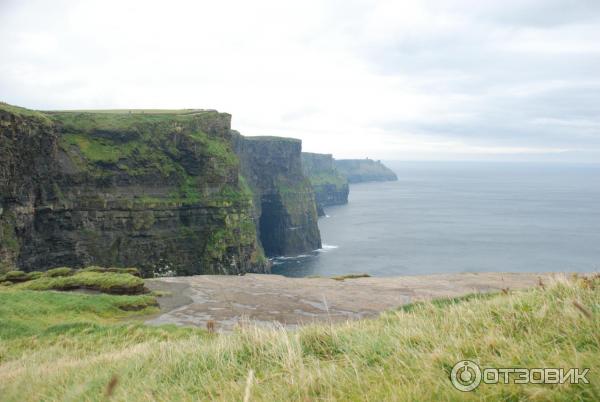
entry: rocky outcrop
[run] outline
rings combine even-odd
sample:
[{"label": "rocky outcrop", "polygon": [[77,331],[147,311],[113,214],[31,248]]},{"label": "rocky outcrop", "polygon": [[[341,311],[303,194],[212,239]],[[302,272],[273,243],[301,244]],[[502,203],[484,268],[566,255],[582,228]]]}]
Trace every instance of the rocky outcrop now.
[{"label": "rocky outcrop", "polygon": [[[40,113],[0,103],[0,271],[16,266],[25,270],[46,269],[58,266],[138,266],[147,276],[157,271],[172,271],[177,274],[267,272],[268,265],[256,236],[257,228],[252,192],[240,175],[239,161],[233,150],[230,115],[214,111],[192,110],[175,111],[75,112]],[[311,197],[292,190],[272,200],[289,206],[294,197]],[[283,173],[276,178],[282,183],[299,181],[298,177],[288,178]],[[298,212],[290,222],[303,215]],[[286,239],[294,237],[286,232]],[[318,231],[312,235],[318,240]]]},{"label": "rocky outcrop", "polygon": [[335,160],[334,164],[337,170],[346,177],[350,183],[355,183],[373,181],[394,181],[398,180],[396,174],[382,163],[368,158],[364,159],[347,159]]},{"label": "rocky outcrop", "polygon": [[348,180],[335,168],[333,158],[331,154],[326,154],[310,153],[302,152],[302,159],[303,171],[310,181],[314,191],[318,209],[320,215],[324,215],[323,207],[333,205],[347,204],[348,200],[349,189]]},{"label": "rocky outcrop", "polygon": [[253,193],[260,240],[267,256],[278,256],[295,255],[320,248],[321,244],[320,235],[317,224],[317,214],[314,194],[309,181],[303,173],[301,159],[301,140],[277,137],[244,137],[234,132],[235,150],[240,160],[242,173]]}]

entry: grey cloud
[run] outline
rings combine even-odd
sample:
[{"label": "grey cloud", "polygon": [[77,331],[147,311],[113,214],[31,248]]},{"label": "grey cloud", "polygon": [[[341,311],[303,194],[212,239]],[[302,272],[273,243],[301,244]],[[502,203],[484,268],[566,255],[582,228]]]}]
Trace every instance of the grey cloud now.
[{"label": "grey cloud", "polygon": [[[228,78],[242,74],[252,53],[244,53],[245,45],[271,38],[272,34],[252,36],[253,32],[238,32],[233,24],[217,58],[209,46],[194,54],[196,27],[191,27],[189,37],[175,39],[185,45],[173,51],[170,43],[159,45],[146,39],[145,32],[133,23],[122,31],[133,35],[116,44],[103,39],[103,23],[90,29],[77,25],[77,30],[69,29],[68,14],[75,8],[74,3],[60,0],[56,2],[0,0],[0,35],[11,39],[0,44],[0,90],[5,100],[26,106],[50,109],[71,106],[75,103],[89,107],[112,107],[121,99],[145,102],[137,92],[145,87],[172,102],[181,95],[215,108],[215,94],[228,93],[226,105],[235,105],[242,109],[256,108],[252,121],[260,127],[269,127],[271,115],[257,112],[285,103],[277,117],[284,126],[300,132],[319,131],[345,121],[345,115],[366,116],[367,125],[355,130],[382,129],[391,141],[407,132],[426,139],[459,139],[469,145],[582,149],[600,149],[600,0],[513,0],[493,1],[449,0],[405,3],[407,14],[412,6],[425,7],[415,17],[415,21],[402,19],[405,9],[393,1],[337,0],[311,3],[306,17],[311,29],[302,28],[292,36],[299,39],[288,48],[313,58],[308,63],[319,63],[330,55],[339,65],[340,74],[351,71],[338,92],[325,90],[299,96],[295,86],[274,95],[258,95],[251,105],[240,101],[245,83],[262,89],[274,85],[272,76],[245,75],[241,84],[228,83]],[[382,102],[407,102],[400,94],[406,91],[431,100],[416,117],[381,116],[378,106],[387,111],[389,105],[376,105],[379,93],[370,92],[370,84],[380,90]],[[295,77],[302,77],[306,67],[300,58],[297,71],[284,71],[276,85],[284,86]],[[266,32],[285,27],[276,13],[259,22]],[[368,110],[354,110],[344,94],[355,93],[374,97],[373,105],[357,99],[355,104]],[[260,52],[264,65],[277,64],[278,52]],[[390,4],[397,17],[374,13],[382,3]],[[213,80],[224,84],[209,95],[203,95]],[[232,59],[220,60],[230,54],[240,54],[239,67],[232,66]],[[311,81],[318,82],[322,74],[319,69],[310,69]],[[209,41],[218,43],[223,33],[217,29]],[[112,11],[98,1],[97,6],[109,15]],[[155,3],[147,7],[170,8],[169,4]],[[349,106],[342,111],[334,110],[337,103]],[[313,98],[328,98],[327,102],[312,102]],[[363,144],[357,143],[353,146],[362,153]],[[45,39],[55,48],[44,49]],[[387,28],[374,34],[380,23]],[[35,38],[41,38],[41,45],[35,48]],[[334,83],[337,70],[330,68]],[[25,45],[33,37],[34,47]],[[296,54],[287,52],[285,57],[294,58]],[[206,31],[204,39],[214,32]],[[294,98],[307,100],[295,103]]]},{"label": "grey cloud", "polygon": [[599,19],[600,11],[600,2],[593,0],[537,0],[535,1],[522,1],[496,2],[502,6],[492,8],[495,13],[486,12],[486,2],[479,2],[481,5],[477,16],[486,20],[508,25],[540,27],[550,27],[576,23],[588,23]]},{"label": "grey cloud", "polygon": [[[473,7],[466,7],[464,2],[452,2],[444,7],[453,12],[460,12],[465,25],[449,30],[428,30],[421,36],[409,31],[376,43],[362,43],[356,50],[377,74],[409,76],[414,86],[430,96],[448,100],[446,113],[412,121],[391,118],[384,122],[380,121],[371,123],[391,134],[409,132],[427,137],[461,139],[473,144],[507,146],[526,146],[600,149],[600,47],[590,49],[580,44],[600,43],[600,24],[592,25],[592,21],[600,21],[600,2],[594,1],[508,1],[501,7],[498,2],[488,8],[489,2],[479,2]],[[546,48],[519,49],[519,33],[534,32],[538,41]],[[552,40],[565,40],[560,44],[553,44]],[[467,116],[463,119],[454,119],[454,115]],[[455,105],[450,102],[460,99]]]},{"label": "grey cloud", "polygon": [[450,121],[442,116],[432,116],[431,121],[387,121],[377,127],[390,132],[399,132],[406,131],[427,136],[431,135],[466,140],[482,145],[527,146],[574,148],[585,148],[590,146],[600,149],[600,115],[598,111],[598,101],[600,97],[600,82],[587,88],[571,87],[549,90],[534,95],[513,97],[503,96],[471,101],[471,105],[462,109],[470,110],[470,116],[457,122]]}]

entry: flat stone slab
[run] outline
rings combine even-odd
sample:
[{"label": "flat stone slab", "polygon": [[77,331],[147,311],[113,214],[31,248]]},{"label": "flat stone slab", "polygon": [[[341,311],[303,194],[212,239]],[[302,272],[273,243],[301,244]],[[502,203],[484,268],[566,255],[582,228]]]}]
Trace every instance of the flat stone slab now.
[{"label": "flat stone slab", "polygon": [[208,321],[214,321],[218,331],[227,331],[244,322],[249,321],[265,325],[281,325],[292,328],[304,324],[315,322],[331,322],[377,316],[380,312],[398,307],[404,304],[444,297],[454,297],[472,293],[522,289],[538,285],[540,280],[546,282],[555,274],[543,273],[460,273],[413,276],[356,278],[340,281],[327,278],[290,278],[278,275],[256,274],[247,274],[243,276],[208,275],[165,278],[147,280],[146,286],[153,290],[168,291],[169,295],[159,298],[161,313],[146,323],[153,324],[170,324],[205,327]]}]

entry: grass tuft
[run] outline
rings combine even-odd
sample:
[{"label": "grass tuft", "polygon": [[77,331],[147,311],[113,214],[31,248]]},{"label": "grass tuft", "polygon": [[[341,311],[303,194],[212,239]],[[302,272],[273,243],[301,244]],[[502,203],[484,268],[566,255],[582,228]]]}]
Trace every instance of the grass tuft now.
[{"label": "grass tuft", "polygon": [[[522,400],[592,401],[600,398],[600,376],[597,369],[600,364],[600,278],[569,280],[561,278],[525,292],[513,291],[507,294],[476,295],[425,303],[384,313],[378,319],[353,321],[343,324],[316,324],[291,331],[246,325],[229,334],[209,334],[204,330],[168,326],[152,327],[121,321],[132,316],[121,308],[122,300],[132,302],[149,296],[85,295],[0,289],[0,394],[5,401],[50,400],[104,400],[110,387],[113,400],[239,400],[268,401],[340,400],[361,401],[405,400],[409,401]],[[588,384],[482,384],[475,392],[465,393],[455,390],[448,379],[454,363],[469,358],[483,367],[519,367],[590,368]]]},{"label": "grass tuft", "polygon": [[61,268],[57,268],[51,269],[45,272],[45,276],[53,278],[54,277],[59,277],[70,276],[74,274],[75,270],[71,268],[65,267],[59,267]]},{"label": "grass tuft", "polygon": [[86,272],[109,273],[118,273],[134,275],[134,276],[141,277],[141,273],[139,269],[131,267],[126,268],[104,267],[95,266],[91,266],[79,270],[82,272]]},{"label": "grass tuft", "polygon": [[4,274],[5,275],[0,275],[0,282],[6,281],[9,282],[14,283],[23,282],[29,280],[29,276],[25,272],[21,271],[9,271]]},{"label": "grass tuft", "polygon": [[75,272],[70,276],[43,276],[14,286],[18,289],[37,290],[66,290],[83,289],[97,291],[112,294],[140,294],[145,292],[144,281],[140,278],[127,273],[97,272],[84,272]]}]

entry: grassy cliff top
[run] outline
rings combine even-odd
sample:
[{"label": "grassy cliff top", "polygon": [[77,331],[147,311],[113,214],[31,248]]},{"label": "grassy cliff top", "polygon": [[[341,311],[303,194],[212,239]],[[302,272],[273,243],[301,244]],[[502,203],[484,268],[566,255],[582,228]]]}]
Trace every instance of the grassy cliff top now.
[{"label": "grassy cliff top", "polygon": [[212,109],[109,109],[87,110],[57,110],[43,111],[33,110],[0,102],[0,110],[22,117],[34,118],[46,125],[57,123],[64,127],[67,131],[73,131],[81,133],[88,133],[94,130],[111,131],[119,131],[144,130],[150,127],[159,127],[166,124],[170,129],[173,124],[192,122],[214,124],[218,121],[218,125],[229,130],[231,118],[231,114],[221,113]]},{"label": "grassy cliff top", "polygon": [[76,113],[110,114],[151,114],[174,115],[190,115],[206,113],[218,113],[217,110],[211,109],[83,109],[79,110],[55,110],[43,111],[43,113],[51,114]]},{"label": "grassy cliff top", "polygon": [[37,111],[24,108],[12,105],[0,101],[0,111],[6,112],[22,117],[32,117],[43,123],[48,125],[52,123],[51,119],[46,115],[42,112]]},{"label": "grassy cliff top", "polygon": [[132,110],[73,110],[44,112],[46,116],[54,122],[60,134],[59,144],[79,174],[100,181],[119,176],[155,182],[162,181],[176,187],[164,201],[189,204],[203,201],[208,183],[227,183],[235,185],[229,178],[236,176],[238,161],[230,144],[230,115],[212,110],[191,109],[171,110],[162,109],[148,110],[136,109]]},{"label": "grassy cliff top", "polygon": [[220,113],[215,110],[79,110],[71,110],[67,111],[51,111],[43,113],[56,122],[62,124],[67,130],[88,133],[92,130],[116,131],[131,130],[145,131],[150,130],[171,130],[173,124],[190,122],[194,121],[212,124],[216,121],[221,121],[221,125],[229,129],[231,115],[224,113]]},{"label": "grassy cliff top", "polygon": [[[307,326],[294,331],[262,329],[249,324],[230,334],[208,333],[204,330],[168,326],[152,327],[121,321],[129,315],[117,305],[138,296],[87,295],[0,289],[0,394],[5,401],[40,400],[184,400],[374,400],[417,400],[422,401],[457,400],[597,400],[600,395],[600,375],[596,369],[600,362],[600,278],[561,279],[525,292],[505,292],[493,295],[480,295],[415,304],[383,314],[380,318],[337,325],[328,324]],[[590,368],[588,384],[481,384],[475,392],[464,393],[452,388],[449,378],[453,365],[464,359],[471,359],[483,367],[535,367]]]},{"label": "grassy cliff top", "polygon": [[67,119],[71,119],[75,116],[81,118],[87,115],[105,115],[101,121],[105,121],[112,116],[121,120],[130,116],[137,119],[146,115],[152,116],[155,118],[161,116],[165,118],[206,115],[217,115],[231,116],[226,113],[221,113],[213,109],[197,109],[193,108],[187,109],[100,109],[46,110],[34,110],[9,104],[4,102],[0,102],[0,111],[5,111],[20,116],[34,117],[42,119],[49,123],[54,119],[59,121],[63,118]]},{"label": "grassy cliff top", "polygon": [[297,143],[302,141],[299,139],[292,138],[288,137],[268,136],[244,136],[244,139],[250,141],[257,141],[288,142],[292,142]]},{"label": "grassy cliff top", "polygon": [[[40,122],[48,127],[48,132],[57,133],[59,148],[68,156],[70,173],[77,176],[77,180],[101,183],[111,183],[111,178],[117,177],[144,182],[160,183],[170,187],[168,195],[156,197],[143,195],[139,201],[143,204],[159,204],[188,205],[202,203],[209,205],[221,205],[228,203],[245,202],[251,198],[236,183],[239,162],[231,147],[230,132],[231,115],[213,110],[193,109],[169,110],[165,109],[103,110],[76,110],[40,112],[0,102],[0,112],[7,112],[3,117],[11,124],[11,115],[23,118],[23,123],[17,118],[14,124],[28,124],[32,122]],[[219,183],[220,189],[216,192],[214,183]],[[39,130],[42,135],[46,130]]]},{"label": "grassy cliff top", "polygon": [[46,114],[54,114],[75,113],[79,114],[83,113],[104,114],[145,114],[178,115],[190,115],[206,113],[218,113],[218,111],[213,109],[198,109],[194,108],[182,109],[78,109],[56,110],[34,110],[9,104],[4,102],[0,102],[0,110],[2,110],[22,115],[33,115],[38,116]]}]

